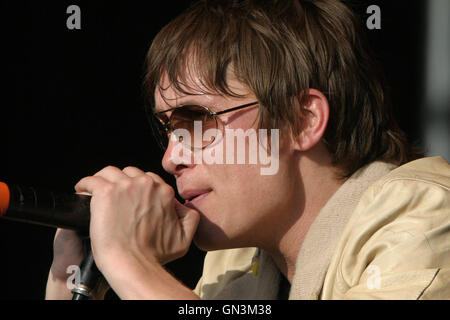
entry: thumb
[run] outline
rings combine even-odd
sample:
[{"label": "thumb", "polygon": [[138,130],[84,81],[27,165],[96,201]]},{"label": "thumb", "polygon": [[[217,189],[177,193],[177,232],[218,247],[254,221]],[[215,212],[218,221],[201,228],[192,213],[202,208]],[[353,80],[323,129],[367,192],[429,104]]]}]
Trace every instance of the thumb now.
[{"label": "thumb", "polygon": [[175,199],[175,210],[177,214],[185,236],[191,241],[197,229],[200,219],[200,215],[198,211],[189,207],[185,206]]}]

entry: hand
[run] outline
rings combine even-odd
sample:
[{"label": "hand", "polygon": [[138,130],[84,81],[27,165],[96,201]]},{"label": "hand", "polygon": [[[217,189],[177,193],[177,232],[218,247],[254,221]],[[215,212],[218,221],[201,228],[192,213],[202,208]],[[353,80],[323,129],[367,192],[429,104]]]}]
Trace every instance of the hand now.
[{"label": "hand", "polygon": [[46,299],[71,299],[72,295],[71,291],[67,288],[67,280],[70,275],[67,271],[67,268],[72,265],[80,266],[83,257],[82,242],[75,231],[58,229],[54,238],[53,255],[53,260],[50,271],[46,291]]},{"label": "hand", "polygon": [[[75,231],[62,229],[58,229],[54,239],[53,252],[53,260],[49,274],[46,290],[46,299],[57,300],[72,300],[73,294],[69,288],[67,283],[69,276],[73,275],[73,272],[68,274],[68,267],[73,266],[79,266],[84,258],[82,241]],[[103,299],[106,293],[109,289],[109,285],[102,276],[98,284],[91,293],[94,300]]]},{"label": "hand", "polygon": [[180,257],[187,253],[199,221],[199,216],[198,212],[179,203],[175,198],[174,190],[155,174],[151,173],[146,173],[139,169],[133,167],[129,167],[123,170],[113,167],[107,167],[93,176],[84,178],[74,187],[78,193],[88,193],[92,195],[91,204],[91,216],[90,233],[92,250],[97,265],[109,282],[108,277],[117,272],[122,260],[134,261],[145,260],[163,264]]}]

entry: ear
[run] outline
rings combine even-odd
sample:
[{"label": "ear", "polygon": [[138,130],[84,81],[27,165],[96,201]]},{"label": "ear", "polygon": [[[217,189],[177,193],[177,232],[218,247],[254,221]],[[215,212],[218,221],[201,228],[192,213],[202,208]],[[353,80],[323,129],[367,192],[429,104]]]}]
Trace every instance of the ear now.
[{"label": "ear", "polygon": [[301,151],[305,151],[311,149],[321,141],[327,127],[329,116],[329,106],[327,98],[319,91],[315,89],[308,89],[303,94],[307,94],[306,105],[301,106],[304,115],[301,122],[301,131],[294,143],[294,149]]}]

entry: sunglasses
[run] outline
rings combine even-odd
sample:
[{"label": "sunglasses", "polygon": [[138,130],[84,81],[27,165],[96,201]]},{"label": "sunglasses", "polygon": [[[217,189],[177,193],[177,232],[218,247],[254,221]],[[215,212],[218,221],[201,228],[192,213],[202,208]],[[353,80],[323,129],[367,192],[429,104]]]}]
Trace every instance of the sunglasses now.
[{"label": "sunglasses", "polygon": [[[194,136],[195,122],[200,122],[204,132],[210,129],[216,129],[211,131],[212,133],[210,140],[204,141],[202,138],[201,147],[202,149],[208,146],[214,142],[219,134],[219,131],[223,135],[224,124],[218,116],[230,112],[253,106],[258,104],[258,102],[252,102],[246,104],[234,107],[218,112],[214,112],[205,106],[192,104],[179,106],[163,111],[154,113],[156,121],[153,121],[153,128],[161,147],[165,150],[167,147],[172,134],[176,134],[178,129],[184,129],[189,133],[191,138],[190,141],[182,135],[176,136],[176,141],[180,142],[188,148],[194,148]],[[169,118],[166,113],[170,111],[171,113]]]}]

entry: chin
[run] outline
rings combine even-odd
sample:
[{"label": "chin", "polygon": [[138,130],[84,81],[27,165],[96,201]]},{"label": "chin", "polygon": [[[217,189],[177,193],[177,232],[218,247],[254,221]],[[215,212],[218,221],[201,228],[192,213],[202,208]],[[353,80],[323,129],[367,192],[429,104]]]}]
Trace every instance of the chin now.
[{"label": "chin", "polygon": [[204,251],[211,251],[223,249],[227,247],[227,238],[222,235],[225,234],[221,231],[219,234],[217,231],[207,230],[203,230],[199,227],[195,235],[193,240],[196,246],[200,249]]},{"label": "chin", "polygon": [[196,246],[200,249],[204,251],[211,251],[232,248],[232,241],[227,235],[221,227],[207,219],[205,216],[201,216],[200,222],[197,230],[193,240]]},{"label": "chin", "polygon": [[[236,234],[231,233],[226,231],[221,227],[216,224],[212,223],[208,220],[201,219],[196,233],[194,237],[193,241],[197,247],[201,250],[206,251],[211,251],[229,249],[237,248],[242,247],[249,247],[250,245],[243,239],[246,237],[240,237]],[[234,234],[231,237],[230,234]]]}]

